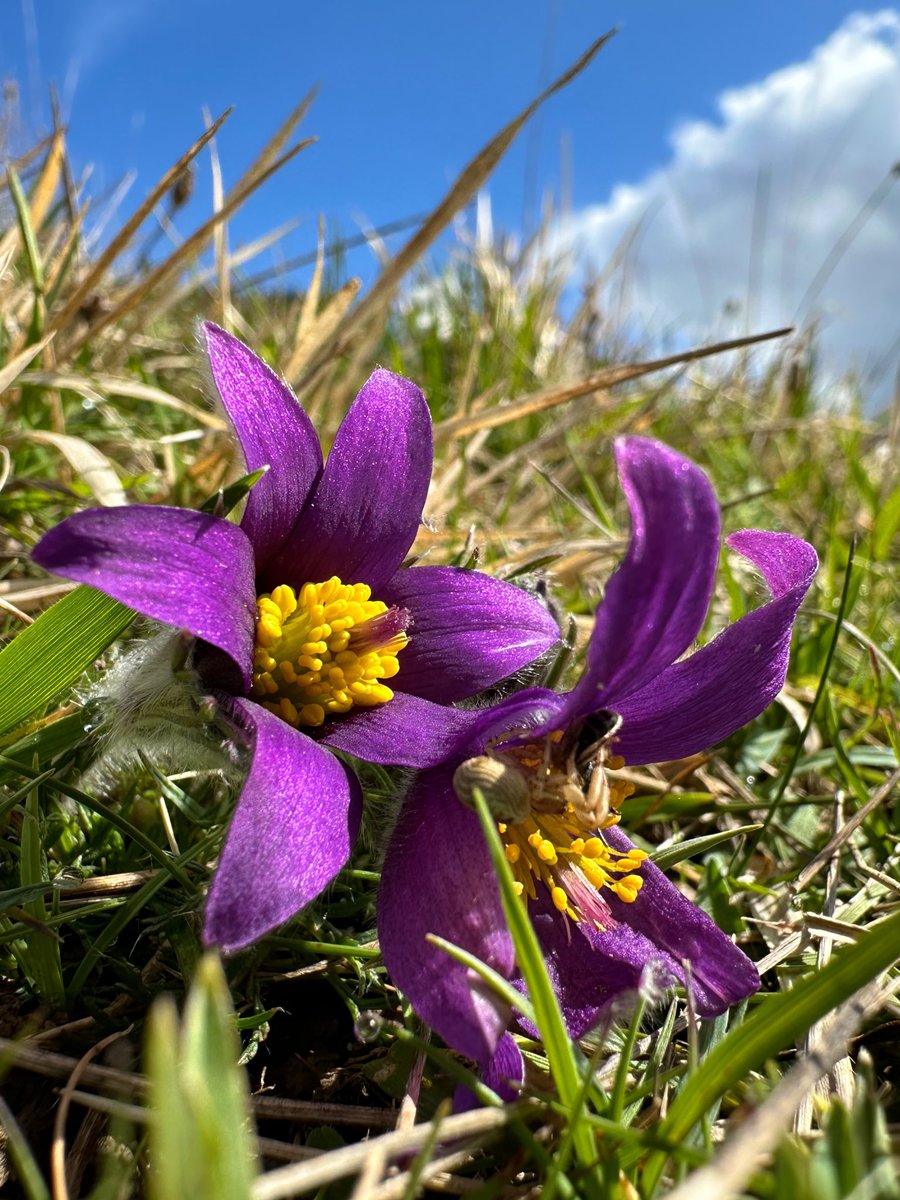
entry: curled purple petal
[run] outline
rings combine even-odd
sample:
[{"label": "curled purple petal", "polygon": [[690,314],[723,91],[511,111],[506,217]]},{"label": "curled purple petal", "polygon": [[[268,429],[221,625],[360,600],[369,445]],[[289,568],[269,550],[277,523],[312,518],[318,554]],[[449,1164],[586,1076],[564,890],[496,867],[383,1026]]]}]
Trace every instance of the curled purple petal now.
[{"label": "curled purple petal", "polygon": [[394,982],[408,997],[419,1015],[452,1046],[480,1063],[490,1062],[509,1020],[509,1009],[475,974],[425,939],[432,932],[466,950],[508,978],[513,968],[513,947],[502,910],[499,892],[476,815],[461,804],[452,789],[453,764],[425,772],[415,780],[405,803],[383,866],[377,928],[384,961]]},{"label": "curled purple petal", "polygon": [[[758,990],[760,983],[756,966],[703,911],[683,895],[651,861],[641,863],[640,872],[643,885],[634,902],[626,904],[613,895],[609,901],[611,910],[620,927],[626,925],[634,932],[642,935],[679,967],[686,962],[690,965],[690,979],[697,1011],[703,1017],[714,1016]],[[614,827],[605,831],[604,837],[614,849],[626,852],[633,846],[624,833]],[[603,936],[611,941],[620,932],[617,928]],[[679,977],[685,978],[683,971],[679,970]]]},{"label": "curled purple petal", "polygon": [[239,668],[245,689],[250,687],[255,632],[255,604],[253,550],[245,534],[236,526],[212,515],[181,509],[150,505],[134,505],[118,508],[91,509],[72,515],[49,531],[32,551],[32,559],[48,571],[94,587],[147,617],[189,632],[225,652]]},{"label": "curled purple petal", "polygon": [[464,699],[494,684],[522,668],[559,639],[557,625],[543,604],[524,590],[477,572],[450,567],[420,567],[397,572],[388,584],[379,591],[380,600],[408,609],[411,615],[410,641],[399,657],[400,669],[395,686],[407,692],[443,703]]},{"label": "curled purple petal", "polygon": [[[528,907],[535,930],[544,951],[548,971],[572,1037],[579,1037],[598,1024],[603,1017],[618,1013],[620,1005],[637,995],[648,963],[657,960],[673,981],[682,979],[682,973],[666,954],[626,924],[618,924],[601,933],[586,922],[575,923],[554,908],[545,890],[540,890],[537,901]],[[535,1033],[523,1019],[518,1021],[529,1033]],[[520,980],[516,985],[525,988]]]},{"label": "curled purple petal", "polygon": [[453,755],[457,759],[479,754],[486,749],[498,748],[530,740],[547,729],[554,730],[562,727],[561,713],[565,712],[566,696],[541,688],[528,688],[513,693],[494,705],[474,712],[475,719],[459,739],[454,748]]},{"label": "curled purple petal", "polygon": [[420,390],[412,383],[381,368],[375,371],[360,391],[338,431],[319,482],[290,538],[262,576],[266,589],[283,582],[293,584],[325,580],[336,574],[346,583],[368,583],[376,594],[397,570],[415,538],[428,489],[432,464],[432,437],[430,412]]},{"label": "curled purple petal", "polygon": [[324,889],[346,862],[357,837],[361,812],[361,792],[355,777],[338,760],[306,736],[253,702],[235,699],[228,705],[237,724],[250,733],[253,761],[236,808],[207,899],[204,929],[205,944],[219,946],[227,953],[241,949],[290,918]]},{"label": "curled purple petal", "polygon": [[[521,1086],[524,1081],[524,1062],[521,1052],[510,1034],[506,1033],[502,1036],[494,1054],[486,1063],[481,1064],[481,1080],[506,1102],[512,1102],[519,1097]],[[453,1106],[455,1112],[469,1111],[480,1103],[467,1088],[461,1086],[455,1090]]]},{"label": "curled purple petal", "polygon": [[285,382],[241,341],[209,321],[203,326],[213,379],[241,446],[249,473],[266,465],[270,468],[249,493],[241,525],[254,547],[258,572],[262,571],[290,534],[322,469],[322,454],[317,436],[310,420]]},{"label": "curled purple petal", "polygon": [[602,705],[619,709],[619,699],[639,690],[687,649],[702,627],[712,593],[719,550],[720,523],[717,502],[708,478],[698,467],[659,442],[633,436],[618,440],[616,450],[620,476],[631,513],[632,533],[627,555],[608,583],[589,645],[586,669],[573,694],[572,704],[582,716]]},{"label": "curled purple petal", "polygon": [[787,534],[747,530],[732,535],[727,543],[757,566],[776,598],[738,620],[702,649],[664,671],[648,685],[615,706],[624,720],[614,748],[632,766],[681,758],[715,745],[761,713],[780,691],[786,677],[793,620],[817,569],[817,554],[807,542]]}]

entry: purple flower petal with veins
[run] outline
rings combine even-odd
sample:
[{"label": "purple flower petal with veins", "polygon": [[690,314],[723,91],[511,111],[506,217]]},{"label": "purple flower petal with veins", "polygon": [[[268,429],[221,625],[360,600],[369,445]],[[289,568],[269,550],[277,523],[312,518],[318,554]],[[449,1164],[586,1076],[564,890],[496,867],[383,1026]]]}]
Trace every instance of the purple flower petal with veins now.
[{"label": "purple flower petal with veins", "polygon": [[98,588],[140,613],[194,635],[193,669],[249,743],[251,763],[209,894],[204,937],[234,951],[280,924],[321,891],[346,862],[357,834],[360,801],[358,783],[328,749],[339,749],[379,763],[430,767],[451,754],[479,718],[449,707],[516,672],[558,640],[558,627],[540,602],[508,584],[472,572],[437,567],[400,569],[418,531],[432,465],[431,421],[425,399],[414,384],[385,370],[375,370],[349,409],[325,464],[313,426],[286,384],[244,344],[209,323],[204,328],[214,384],[233,424],[249,471],[269,467],[248,496],[240,526],[209,514],[145,505],[80,512],[51,530],[34,549],[33,559],[48,570]]},{"label": "purple flower petal with veins", "polygon": [[[696,1010],[712,1017],[757,990],[760,981],[754,964],[632,844],[618,827],[618,808],[630,788],[604,775],[611,754],[636,764],[683,757],[719,742],[764,710],[785,682],[792,623],[817,567],[816,553],[806,542],[786,534],[746,530],[732,535],[727,543],[757,568],[772,598],[700,649],[681,659],[703,625],[711,597],[719,546],[719,515],[711,485],[699,468],[657,442],[631,437],[617,443],[617,458],[632,518],[632,537],[626,557],[611,579],[598,613],[582,676],[572,691],[561,696],[536,689],[512,695],[458,730],[453,755],[416,776],[383,865],[378,936],[390,975],[420,1013],[449,1044],[474,1058],[491,1078],[507,1055],[505,1009],[463,967],[426,939],[430,932],[456,944],[524,987],[513,964],[496,882],[475,815],[463,805],[470,770],[493,782],[487,791],[517,886],[528,904],[571,1034],[578,1037],[614,1009],[617,1001],[647,987],[679,982],[691,988]],[[611,807],[591,808],[589,780],[600,772]],[[587,751],[588,763],[577,757],[593,739],[592,721],[612,739]]]}]

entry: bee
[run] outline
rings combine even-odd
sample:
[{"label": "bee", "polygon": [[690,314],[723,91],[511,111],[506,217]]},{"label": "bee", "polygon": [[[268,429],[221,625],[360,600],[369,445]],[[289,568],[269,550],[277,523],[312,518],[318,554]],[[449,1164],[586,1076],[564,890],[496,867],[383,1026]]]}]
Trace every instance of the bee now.
[{"label": "bee", "polygon": [[571,740],[566,759],[566,772],[569,782],[577,785],[567,790],[567,796],[580,823],[587,828],[599,829],[608,815],[610,808],[610,790],[604,768],[609,755],[610,744],[621,726],[622,720],[618,714],[606,709],[601,709],[587,717],[570,736]]},{"label": "bee", "polygon": [[609,747],[621,724],[620,715],[605,709],[592,714],[569,730],[562,740],[544,738],[542,758],[537,746],[488,752],[466,760],[457,767],[453,779],[453,787],[460,801],[474,809],[474,790],[481,791],[495,820],[515,824],[524,821],[530,813],[563,815],[570,807],[579,823],[586,829],[600,829],[610,812],[610,790],[604,768],[609,756]]}]

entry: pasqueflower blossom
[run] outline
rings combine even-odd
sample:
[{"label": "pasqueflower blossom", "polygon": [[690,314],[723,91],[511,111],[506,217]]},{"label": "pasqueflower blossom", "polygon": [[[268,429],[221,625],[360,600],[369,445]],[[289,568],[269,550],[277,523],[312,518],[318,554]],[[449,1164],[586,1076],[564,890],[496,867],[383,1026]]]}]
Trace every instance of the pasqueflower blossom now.
[{"label": "pasqueflower blossom", "polygon": [[487,1081],[497,1085],[520,1074],[521,1060],[507,1029],[512,1015],[478,977],[425,939],[434,933],[470,952],[508,979],[518,980],[514,952],[476,815],[460,801],[469,769],[499,771],[494,811],[518,889],[527,905],[572,1035],[577,1037],[597,1022],[618,995],[638,989],[644,969],[656,963],[655,977],[687,984],[700,1015],[713,1016],[759,988],[754,964],[634,846],[620,829],[618,809],[628,786],[605,778],[605,802],[593,828],[581,797],[586,782],[576,764],[579,751],[599,732],[615,731],[582,771],[651,763],[681,758],[714,745],[763,711],[780,689],[786,676],[792,623],[818,563],[812,546],[789,534],[746,530],[733,534],[726,543],[757,568],[772,598],[683,659],[704,623],[713,589],[719,550],[719,512],[711,486],[701,469],[656,441],[628,437],[617,444],[617,464],[633,522],[628,554],[609,581],[588,646],[584,671],[574,689],[563,695],[536,688],[521,691],[473,717],[442,764],[419,773],[410,789],[384,863],[379,904],[379,936],[386,966],[418,1012],[449,1044],[480,1063]]},{"label": "pasqueflower blossom", "polygon": [[400,569],[418,530],[433,463],[431,424],[425,399],[414,384],[383,369],[375,371],[351,405],[325,463],[313,425],[286,384],[240,341],[210,323],[204,327],[213,380],[236,432],[248,471],[269,467],[250,493],[239,524],[197,511],[151,505],[86,510],[67,519],[43,537],[32,556],[45,569],[97,588],[155,621],[186,631],[196,639],[191,663],[200,685],[249,744],[250,765],[208,896],[204,934],[207,942],[236,950],[286,920],[318,894],[345,864],[357,835],[362,800],[357,779],[327,747],[412,767],[428,767],[441,760],[463,719],[450,705],[500,681],[545,651],[559,637],[555,623],[539,601],[514,586],[473,571],[437,566]]}]

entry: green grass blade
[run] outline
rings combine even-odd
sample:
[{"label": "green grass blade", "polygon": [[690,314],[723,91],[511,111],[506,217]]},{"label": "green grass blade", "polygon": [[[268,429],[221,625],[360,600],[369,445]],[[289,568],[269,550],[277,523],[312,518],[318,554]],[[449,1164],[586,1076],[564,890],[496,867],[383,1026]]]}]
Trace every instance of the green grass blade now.
[{"label": "green grass blade", "polygon": [[[730,1032],[712,1051],[688,1081],[672,1105],[657,1132],[674,1147],[684,1140],[694,1126],[728,1089],[804,1035],[812,1025],[895,962],[900,944],[900,916],[900,911],[877,925],[856,943],[840,950],[826,967],[800,981],[789,993],[764,1002],[750,1018]],[[645,1171],[644,1194],[651,1195],[665,1165],[666,1155],[662,1153],[652,1156]]]},{"label": "green grass blade", "polygon": [[181,880],[185,877],[181,866],[202,857],[218,839],[218,832],[214,831],[193,845],[177,859],[170,858],[165,864],[166,868],[150,878],[122,905],[89,947],[85,951],[67,991],[68,1003],[70,1007],[85,985],[95,964],[106,949],[136,915],[171,878]]},{"label": "green grass blade", "polygon": [[666,870],[691,857],[702,854],[724,842],[745,834],[751,834],[763,828],[762,823],[753,823],[680,842],[650,854],[651,860],[662,870]]},{"label": "green grass blade", "polygon": [[472,970],[488,983],[501,998],[512,1008],[516,1008],[533,1024],[537,1023],[533,1009],[527,998],[507,980],[475,956],[447,940],[435,934],[427,934],[426,940],[444,951],[453,959]]},{"label": "green grass blade", "polygon": [[256,1171],[246,1077],[238,1064],[240,1050],[228,988],[217,956],[210,954],[202,958],[179,1024],[174,1004],[167,996],[155,1004],[148,1023],[147,1062],[153,1117],[150,1127],[150,1196],[156,1200],[247,1200]]},{"label": "green grass blade", "polygon": [[88,586],[80,586],[58,601],[12,641],[0,654],[0,734],[6,732],[46,705],[60,692],[75,681],[103,650],[122,632],[136,615],[132,610]]},{"label": "green grass blade", "polygon": [[12,1112],[0,1095],[0,1126],[4,1130],[6,1139],[6,1153],[26,1200],[51,1200],[50,1191],[45,1182],[26,1138]]},{"label": "green grass blade", "polygon": [[[24,944],[19,956],[27,965],[36,992],[42,1003],[53,1009],[62,1007],[65,999],[59,941],[55,935],[36,929]],[[30,888],[41,883],[49,884],[45,871],[42,849],[42,828],[39,801],[39,789],[35,786],[31,791],[26,802],[21,834],[20,881],[22,888]],[[23,906],[28,915],[43,926],[48,915],[43,893],[26,901]]]},{"label": "green grass blade", "polygon": [[475,788],[477,810],[499,885],[503,907],[516,950],[517,961],[525,982],[546,1051],[552,1075],[563,1104],[568,1108],[573,1128],[574,1154],[585,1173],[581,1180],[586,1195],[601,1195],[601,1182],[596,1172],[597,1153],[592,1130],[579,1118],[578,1101],[583,1094],[575,1050],[566,1030],[565,1023],[544,962],[541,948],[524,905],[515,892],[512,876],[495,823],[479,790]]},{"label": "green grass blade", "polygon": [[10,194],[13,201],[33,287],[36,294],[42,294],[44,290],[44,273],[36,237],[31,221],[29,205],[17,173],[10,164],[7,168],[7,175]]}]

